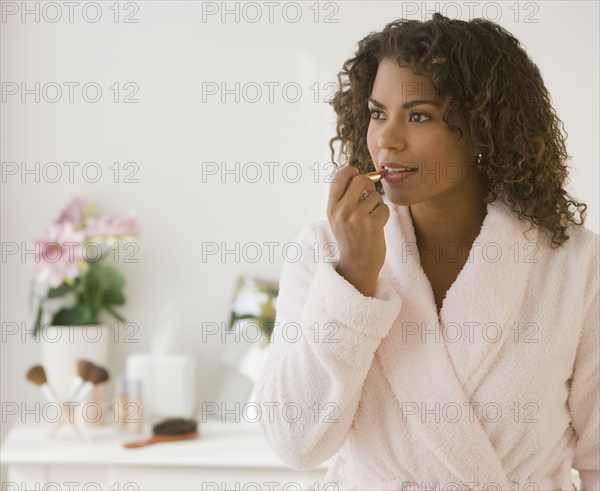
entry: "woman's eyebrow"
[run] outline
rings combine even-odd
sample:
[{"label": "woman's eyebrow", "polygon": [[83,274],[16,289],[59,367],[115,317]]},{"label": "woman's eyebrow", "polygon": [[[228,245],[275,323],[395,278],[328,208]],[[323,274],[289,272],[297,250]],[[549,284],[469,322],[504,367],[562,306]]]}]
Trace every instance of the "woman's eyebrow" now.
[{"label": "woman's eyebrow", "polygon": [[[437,101],[420,99],[413,99],[415,100],[408,101],[402,104],[401,107],[403,109],[409,109],[417,105],[428,104],[434,105],[439,107],[441,105]],[[367,100],[377,107],[384,109],[385,107],[383,104],[372,98],[370,98]]]}]

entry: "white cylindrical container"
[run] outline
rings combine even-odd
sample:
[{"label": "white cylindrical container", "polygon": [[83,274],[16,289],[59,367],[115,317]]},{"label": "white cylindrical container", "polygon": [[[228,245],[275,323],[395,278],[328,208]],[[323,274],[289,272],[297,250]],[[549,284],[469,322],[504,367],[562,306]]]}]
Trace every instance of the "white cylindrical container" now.
[{"label": "white cylindrical container", "polygon": [[68,401],[71,397],[70,390],[74,379],[77,375],[77,360],[84,359],[90,361],[102,367],[106,368],[110,346],[112,342],[110,329],[103,325],[90,325],[86,326],[49,326],[43,327],[40,333],[41,355],[41,363],[44,368],[48,382],[58,398],[62,401]]}]

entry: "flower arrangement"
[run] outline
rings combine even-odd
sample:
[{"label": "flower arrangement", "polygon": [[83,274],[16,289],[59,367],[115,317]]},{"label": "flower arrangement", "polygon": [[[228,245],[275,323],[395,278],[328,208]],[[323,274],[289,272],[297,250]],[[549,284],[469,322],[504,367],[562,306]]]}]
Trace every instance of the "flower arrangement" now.
[{"label": "flower arrangement", "polygon": [[263,280],[252,278],[240,277],[236,285],[229,323],[228,329],[234,329],[237,322],[243,320],[248,320],[257,325],[261,332],[262,336],[262,345],[265,346],[269,344],[275,324],[276,315],[275,306],[279,290],[279,286],[277,282],[268,280]]},{"label": "flower arrangement", "polygon": [[123,317],[115,310],[115,306],[123,305],[125,300],[122,290],[125,283],[124,277],[114,267],[107,263],[107,258],[121,242],[136,241],[139,235],[139,227],[135,215],[131,213],[127,216],[115,214],[97,215],[95,205],[84,198],[76,197],[63,210],[57,220],[47,226],[44,236],[34,241],[35,254],[29,262],[36,274],[32,291],[36,293],[38,303],[34,331],[36,337],[45,323],[43,317],[50,317],[50,325],[83,325],[98,324],[101,313],[106,311],[119,321],[124,321]]}]

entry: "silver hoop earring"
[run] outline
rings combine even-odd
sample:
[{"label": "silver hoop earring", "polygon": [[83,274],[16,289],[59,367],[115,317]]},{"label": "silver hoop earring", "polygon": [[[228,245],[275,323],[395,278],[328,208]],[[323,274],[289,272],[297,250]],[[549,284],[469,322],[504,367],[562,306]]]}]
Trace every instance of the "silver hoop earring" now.
[{"label": "silver hoop earring", "polygon": [[477,159],[477,163],[478,165],[481,164],[482,155],[483,154],[479,153]]}]

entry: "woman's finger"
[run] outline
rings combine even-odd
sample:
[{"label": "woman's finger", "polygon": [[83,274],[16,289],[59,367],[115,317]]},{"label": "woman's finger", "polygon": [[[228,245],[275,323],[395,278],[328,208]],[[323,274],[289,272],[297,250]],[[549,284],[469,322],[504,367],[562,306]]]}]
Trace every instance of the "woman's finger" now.
[{"label": "woman's finger", "polygon": [[352,178],[360,172],[353,166],[343,166],[334,175],[329,190],[329,202],[333,207],[343,196]]}]

